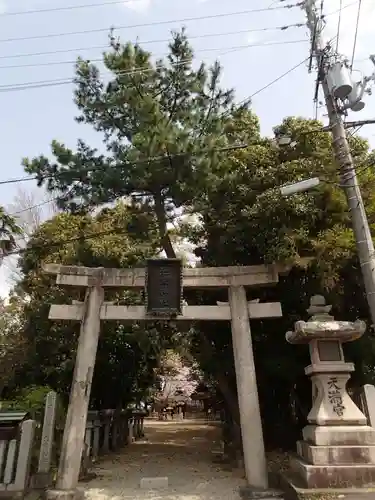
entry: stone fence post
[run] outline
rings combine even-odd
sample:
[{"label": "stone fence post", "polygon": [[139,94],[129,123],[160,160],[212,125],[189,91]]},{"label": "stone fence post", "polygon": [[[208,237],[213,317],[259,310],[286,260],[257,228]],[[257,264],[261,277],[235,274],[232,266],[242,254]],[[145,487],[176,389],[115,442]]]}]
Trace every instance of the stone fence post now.
[{"label": "stone fence post", "polygon": [[367,384],[363,386],[361,397],[361,401],[363,405],[363,409],[369,425],[370,427],[375,428],[375,388],[372,384]]},{"label": "stone fence post", "polygon": [[51,473],[52,463],[52,454],[54,445],[55,435],[57,400],[57,393],[51,390],[46,397],[43,422],[41,439],[37,472],[33,479],[33,484],[36,489],[42,489],[48,486],[52,483],[52,477]]},{"label": "stone fence post", "polygon": [[114,410],[102,410],[104,411],[100,412],[100,416],[103,428],[103,440],[102,449],[103,453],[108,453],[110,450],[110,438],[112,425],[113,411]]}]

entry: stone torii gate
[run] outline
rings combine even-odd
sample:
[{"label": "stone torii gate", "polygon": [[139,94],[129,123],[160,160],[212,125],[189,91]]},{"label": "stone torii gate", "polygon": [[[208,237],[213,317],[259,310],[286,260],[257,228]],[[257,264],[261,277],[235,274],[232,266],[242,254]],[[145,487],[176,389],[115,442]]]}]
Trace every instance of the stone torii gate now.
[{"label": "stone torii gate", "polygon": [[[59,286],[86,287],[85,302],[73,301],[73,305],[51,305],[49,318],[53,320],[73,320],[81,322],[81,327],[69,404],[65,426],[56,485],[56,489],[47,491],[47,499],[75,498],[76,494],[81,460],[88,407],[99,336],[101,320],[136,321],[161,319],[160,315],[155,314],[144,306],[120,306],[104,300],[104,288],[123,288],[144,289],[150,277],[150,267],[131,269],[114,269],[94,268],[48,264],[43,267],[47,273],[57,275],[56,282]],[[280,276],[276,265],[271,266],[257,265],[259,266],[181,269],[180,278],[180,291],[182,299],[182,287],[203,289],[212,288],[228,288],[229,303],[206,306],[182,305],[176,308],[174,315],[169,315],[168,319],[191,321],[197,320],[210,321],[224,320],[231,321],[233,347],[239,404],[246,480],[250,486],[262,489],[268,488],[268,478],[254,362],[251,333],[249,319],[282,317],[280,302],[263,303],[247,302],[245,287],[256,287],[276,284]],[[167,263],[178,259],[153,259],[149,262]],[[160,282],[156,287],[161,288]],[[160,294],[167,292],[160,290]]]}]

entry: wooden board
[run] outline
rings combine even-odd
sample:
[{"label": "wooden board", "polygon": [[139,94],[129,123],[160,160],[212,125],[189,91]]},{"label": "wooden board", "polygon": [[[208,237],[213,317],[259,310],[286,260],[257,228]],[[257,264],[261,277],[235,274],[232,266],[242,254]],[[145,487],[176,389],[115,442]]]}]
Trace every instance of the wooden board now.
[{"label": "wooden board", "polygon": [[174,316],[182,313],[182,261],[179,259],[149,259],[147,263],[147,268],[145,288],[146,310],[148,315]]}]

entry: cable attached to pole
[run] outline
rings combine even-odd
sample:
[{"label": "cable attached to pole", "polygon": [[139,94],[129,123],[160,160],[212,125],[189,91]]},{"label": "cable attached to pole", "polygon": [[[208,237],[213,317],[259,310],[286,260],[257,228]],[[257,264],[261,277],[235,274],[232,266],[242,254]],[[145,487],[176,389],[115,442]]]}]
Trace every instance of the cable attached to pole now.
[{"label": "cable attached to pole", "polygon": [[340,31],[341,27],[341,23],[342,5],[342,0],[340,0],[339,16],[338,21],[337,34],[336,49],[336,53],[338,53],[339,45]]},{"label": "cable attached to pole", "polygon": [[353,69],[353,67],[356,49],[357,44],[358,32],[359,26],[359,22],[361,10],[362,0],[359,0],[357,16],[356,25],[355,35],[354,40],[352,56],[350,68],[351,68],[351,72]]}]

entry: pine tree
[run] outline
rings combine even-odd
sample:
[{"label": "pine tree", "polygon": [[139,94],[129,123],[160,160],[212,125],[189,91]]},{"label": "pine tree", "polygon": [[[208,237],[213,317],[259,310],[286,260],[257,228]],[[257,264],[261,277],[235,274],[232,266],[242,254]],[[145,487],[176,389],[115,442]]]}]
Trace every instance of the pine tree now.
[{"label": "pine tree", "polygon": [[[167,232],[167,223],[177,208],[191,205],[194,199],[201,196],[213,173],[223,168],[218,149],[231,145],[237,140],[231,126],[231,115],[235,109],[232,90],[223,90],[219,87],[221,70],[218,62],[208,69],[202,62],[195,70],[192,50],[184,30],[173,34],[166,59],[153,62],[151,54],[136,43],[121,44],[111,33],[110,49],[104,56],[105,67],[110,71],[110,81],[106,83],[98,68],[88,61],[77,61],[75,101],[80,112],[78,122],[92,125],[96,131],[103,133],[107,155],[102,155],[80,140],[75,153],[61,143],[53,141],[52,150],[57,161],[51,162],[44,156],[24,161],[26,171],[36,175],[39,185],[46,184],[49,191],[60,192],[59,205],[75,210],[99,205],[128,195],[156,213],[160,235],[161,246],[169,257],[174,257],[175,253]],[[248,107],[246,102],[241,109]]]}]

